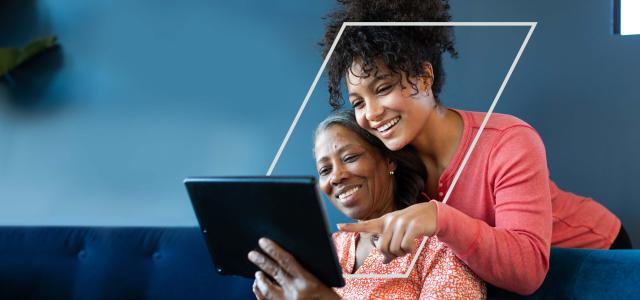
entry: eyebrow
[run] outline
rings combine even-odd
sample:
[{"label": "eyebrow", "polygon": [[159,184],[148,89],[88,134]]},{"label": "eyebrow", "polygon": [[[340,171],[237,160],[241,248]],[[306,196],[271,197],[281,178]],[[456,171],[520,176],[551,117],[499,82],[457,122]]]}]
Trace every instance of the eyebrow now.
[{"label": "eyebrow", "polygon": [[[380,74],[374,77],[374,80],[370,82],[367,86],[369,88],[374,85],[378,82],[382,80],[388,79],[388,78],[392,77],[392,74],[390,73],[383,73],[385,74]],[[358,94],[356,93],[349,93],[348,97],[349,96],[358,96]]]},{"label": "eyebrow", "polygon": [[[341,147],[337,150],[338,153],[342,153],[343,152],[349,148],[350,148],[356,145],[354,144],[349,143]],[[321,163],[329,160],[330,159],[326,156],[323,157],[316,161],[316,165],[318,163]]]}]

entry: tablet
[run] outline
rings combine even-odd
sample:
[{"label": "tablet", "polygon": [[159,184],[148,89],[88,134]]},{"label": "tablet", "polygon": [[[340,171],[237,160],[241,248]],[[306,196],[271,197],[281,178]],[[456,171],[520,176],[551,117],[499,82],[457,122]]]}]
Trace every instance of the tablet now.
[{"label": "tablet", "polygon": [[261,177],[189,177],[184,180],[194,210],[217,272],[224,275],[237,275],[253,278],[258,268],[248,260],[247,255],[250,251],[259,249],[258,242],[259,238],[266,237],[276,242],[295,257],[302,266],[329,287],[344,287],[344,281],[332,239],[327,224],[326,213],[313,177],[285,177],[263,176]]}]

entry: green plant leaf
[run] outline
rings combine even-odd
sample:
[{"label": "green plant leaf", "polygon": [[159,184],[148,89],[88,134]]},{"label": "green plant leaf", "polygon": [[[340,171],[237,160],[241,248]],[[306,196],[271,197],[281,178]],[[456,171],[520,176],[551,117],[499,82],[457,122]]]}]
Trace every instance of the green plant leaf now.
[{"label": "green plant leaf", "polygon": [[17,48],[0,48],[0,76],[2,76],[26,61],[38,54],[46,50],[57,46],[56,38],[52,36],[48,36],[34,40],[21,49]]},{"label": "green plant leaf", "polygon": [[15,48],[0,48],[0,76],[1,76],[5,74],[10,70],[14,68],[18,59],[18,53],[19,51]]}]

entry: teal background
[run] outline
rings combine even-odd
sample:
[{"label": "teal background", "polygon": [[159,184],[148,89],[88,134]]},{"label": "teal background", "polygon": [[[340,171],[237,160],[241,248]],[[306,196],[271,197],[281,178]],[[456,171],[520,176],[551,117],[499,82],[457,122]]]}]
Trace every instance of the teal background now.
[{"label": "teal background", "polygon": [[[10,0],[0,3],[0,46],[23,45],[33,37],[54,33],[63,47],[12,73],[12,82],[0,79],[0,225],[192,225],[196,222],[181,180],[188,175],[264,175],[322,62],[318,44],[323,32],[322,16],[334,5],[329,1],[149,1]],[[640,110],[637,84],[640,73],[640,37],[612,35],[612,9],[610,1],[512,1],[502,0],[468,1],[451,1],[453,21],[538,21],[538,26],[495,111],[513,114],[535,126],[545,141],[552,178],[564,189],[597,199],[620,217],[634,240],[640,241],[640,222],[635,217],[640,210],[639,169],[640,122],[636,116]],[[460,59],[445,59],[447,79],[441,99],[445,104],[462,109],[486,111],[527,33],[527,28],[455,28]],[[313,127],[328,113],[326,82],[320,81],[274,173],[292,175],[316,174],[311,152]],[[327,204],[332,222],[346,220]]]}]

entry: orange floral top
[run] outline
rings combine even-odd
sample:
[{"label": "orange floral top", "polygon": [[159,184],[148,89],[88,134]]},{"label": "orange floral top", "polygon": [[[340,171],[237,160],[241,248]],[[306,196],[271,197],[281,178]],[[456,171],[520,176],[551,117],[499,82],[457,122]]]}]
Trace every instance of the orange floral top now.
[{"label": "orange floral top", "polygon": [[[356,246],[360,233],[344,232],[335,232],[333,236],[340,264],[344,273],[346,285],[342,288],[333,289],[344,299],[486,299],[486,291],[485,284],[460,260],[453,253],[446,245],[438,241],[436,236],[428,238],[415,263],[414,267],[406,278],[360,278],[352,276],[362,276],[366,274],[405,274],[415,256],[416,252],[395,259],[387,265],[383,264],[384,256],[374,247],[359,268],[354,273]],[[418,245],[423,239],[416,239]]]}]

